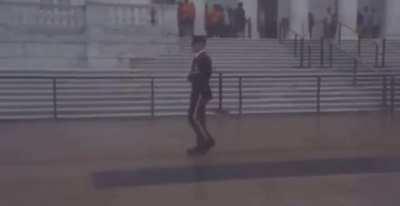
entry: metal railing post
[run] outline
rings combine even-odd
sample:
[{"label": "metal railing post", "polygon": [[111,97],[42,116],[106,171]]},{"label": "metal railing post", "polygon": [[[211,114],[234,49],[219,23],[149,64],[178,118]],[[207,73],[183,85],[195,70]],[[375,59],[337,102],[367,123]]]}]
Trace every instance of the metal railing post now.
[{"label": "metal railing post", "polygon": [[311,45],[308,45],[308,68],[311,68],[312,66],[312,57],[311,54],[312,56],[311,52],[312,48],[311,50]]},{"label": "metal railing post", "polygon": [[383,39],[382,46],[382,65],[381,65],[383,69],[386,65],[386,39],[387,38]]},{"label": "metal railing post", "polygon": [[252,19],[250,18],[248,18],[248,38],[251,39],[252,37]]},{"label": "metal railing post", "polygon": [[317,113],[320,113],[321,109],[321,100],[320,102],[321,98],[321,76],[318,76],[317,79],[317,87],[316,102]]},{"label": "metal railing post", "polygon": [[300,41],[300,68],[303,68],[304,66],[304,41],[305,41],[303,37]]},{"label": "metal railing post", "polygon": [[239,106],[238,111],[239,115],[242,115],[242,102],[243,101],[242,97],[243,99],[242,94],[242,77],[239,77]]},{"label": "metal railing post", "polygon": [[379,67],[379,48],[378,44],[375,44],[375,62],[374,66],[377,67]]},{"label": "metal railing post", "polygon": [[361,44],[362,43],[360,35],[358,35],[358,56],[361,56],[362,51]]},{"label": "metal railing post", "polygon": [[220,111],[222,111],[223,99],[223,79],[222,75],[224,75],[220,72],[218,75],[219,83],[218,82],[219,87],[218,85],[219,90],[218,88],[219,94],[218,109]]},{"label": "metal railing post", "polygon": [[396,96],[395,98],[395,78],[393,75],[391,78],[391,91],[390,89],[391,93],[391,97],[390,102],[391,100],[390,106],[391,104],[390,109],[392,113],[395,111],[395,102],[396,104],[395,100]]},{"label": "metal railing post", "polygon": [[385,110],[387,107],[387,77],[385,76],[383,76],[382,92],[382,104]]},{"label": "metal railing post", "polygon": [[342,28],[343,26],[340,22],[339,24],[339,28],[338,33],[339,31],[338,38],[338,42],[340,46],[342,43]]},{"label": "metal railing post", "polygon": [[53,94],[52,92],[53,96],[52,100],[53,102],[53,113],[54,119],[58,120],[58,107],[57,102],[58,104],[57,99],[57,80],[58,79],[54,78],[52,80],[52,88]]},{"label": "metal railing post", "polygon": [[150,99],[151,97],[150,102],[151,100],[150,107],[151,117],[154,118],[155,116],[155,94],[154,77],[151,77],[151,94]]},{"label": "metal railing post", "polygon": [[322,68],[324,65],[324,39],[325,38],[321,37],[320,44],[320,62]]},{"label": "metal railing post", "polygon": [[357,59],[354,59],[353,62],[353,85],[356,86],[357,84],[357,77],[358,63]]},{"label": "metal railing post", "polygon": [[280,24],[278,27],[278,39],[279,43],[282,43],[282,38],[283,40],[282,35],[282,27]]},{"label": "metal railing post", "polygon": [[329,65],[331,69],[333,66],[333,45],[331,42],[329,45]]},{"label": "metal railing post", "polygon": [[297,50],[298,48],[298,36],[299,35],[295,34],[294,47],[294,54],[296,58],[298,54]]}]

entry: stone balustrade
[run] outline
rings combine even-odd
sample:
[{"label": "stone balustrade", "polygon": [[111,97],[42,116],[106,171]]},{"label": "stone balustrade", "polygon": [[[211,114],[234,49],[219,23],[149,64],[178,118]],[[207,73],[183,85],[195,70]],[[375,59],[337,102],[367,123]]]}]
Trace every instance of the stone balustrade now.
[{"label": "stone balustrade", "polygon": [[[171,8],[160,5],[140,4],[124,4],[102,3],[88,2],[83,5],[63,5],[13,2],[0,2],[0,25],[8,29],[12,29],[42,32],[61,32],[74,33],[83,32],[88,27],[123,28],[133,28],[154,27],[167,28],[167,26],[162,25],[165,20],[165,8],[169,13],[176,8]],[[177,18],[173,15],[168,15],[169,18]]]},{"label": "stone balustrade", "polygon": [[1,24],[10,28],[27,30],[30,31],[49,31],[54,32],[58,31],[63,32],[81,32],[85,27],[85,6],[78,6],[56,5],[49,4],[27,3],[16,3],[0,2]]},{"label": "stone balustrade", "polygon": [[147,5],[127,4],[106,4],[102,3],[102,4],[98,3],[98,4],[94,6],[100,7],[104,7],[98,9],[107,11],[103,14],[107,17],[105,24],[117,26],[117,27],[122,26],[135,26],[152,25],[154,26],[160,24],[162,17],[160,16],[161,12],[158,6]]}]

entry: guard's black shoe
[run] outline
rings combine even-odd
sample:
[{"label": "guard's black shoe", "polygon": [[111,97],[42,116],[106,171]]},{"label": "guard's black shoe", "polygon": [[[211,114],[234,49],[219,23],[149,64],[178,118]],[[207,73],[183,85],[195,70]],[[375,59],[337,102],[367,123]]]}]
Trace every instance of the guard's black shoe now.
[{"label": "guard's black shoe", "polygon": [[205,155],[207,153],[208,149],[207,147],[203,146],[197,146],[192,148],[191,148],[187,150],[187,154],[190,156],[198,156]]},{"label": "guard's black shoe", "polygon": [[214,139],[210,138],[212,139],[207,140],[206,145],[208,149],[209,149],[215,146],[215,144],[216,144]]},{"label": "guard's black shoe", "polygon": [[204,147],[204,151],[202,151],[204,154],[208,153],[211,149],[211,148],[215,146],[215,144],[216,144],[214,139],[210,138],[212,139],[208,139],[205,143]]}]

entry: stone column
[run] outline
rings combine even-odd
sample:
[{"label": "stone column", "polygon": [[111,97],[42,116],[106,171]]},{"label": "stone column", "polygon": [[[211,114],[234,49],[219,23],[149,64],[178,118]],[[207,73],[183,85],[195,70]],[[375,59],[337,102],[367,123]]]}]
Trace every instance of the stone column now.
[{"label": "stone column", "polygon": [[194,34],[197,35],[206,35],[205,26],[205,0],[192,0],[195,5],[196,13],[195,23],[194,28]]},{"label": "stone column", "polygon": [[[309,0],[291,0],[290,5],[290,26],[291,30],[293,30],[297,32],[297,33],[307,37],[308,36],[308,13],[310,9]],[[290,37],[294,37],[292,33]]]},{"label": "stone column", "polygon": [[[245,9],[246,14],[246,18],[250,18],[251,24],[251,29],[252,37],[253,39],[257,39],[259,38],[258,25],[258,0],[242,0],[244,9]],[[247,28],[246,30],[246,35],[247,33]]]},{"label": "stone column", "polygon": [[384,35],[386,38],[393,39],[400,39],[400,21],[399,23],[400,17],[400,11],[399,13],[400,5],[400,1],[398,0],[386,0],[386,6],[384,30]]},{"label": "stone column", "polygon": [[290,10],[291,4],[290,6],[291,0],[279,0],[278,3],[278,24],[279,24],[281,19],[285,17],[290,17]]},{"label": "stone column", "polygon": [[358,0],[339,0],[338,5],[339,21],[351,28],[353,29],[345,28],[343,27],[341,31],[342,33],[342,39],[349,39],[353,40],[358,38],[356,32],[355,34],[357,27],[357,20],[358,4]]},{"label": "stone column", "polygon": [[102,33],[101,26],[106,21],[106,15],[107,11],[105,7],[99,7],[96,3],[92,2],[87,2],[86,5],[86,30],[85,28],[86,42],[85,47],[86,51],[86,55],[87,67],[94,67],[101,66],[96,64],[100,61],[96,61],[96,57],[100,57],[99,44],[95,43],[99,40],[102,40],[103,36],[103,31]]}]

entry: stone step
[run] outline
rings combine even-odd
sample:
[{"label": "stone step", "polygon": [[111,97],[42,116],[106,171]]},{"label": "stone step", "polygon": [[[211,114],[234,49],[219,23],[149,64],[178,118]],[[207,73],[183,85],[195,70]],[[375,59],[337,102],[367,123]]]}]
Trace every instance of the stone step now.
[{"label": "stone step", "polygon": [[[68,76],[95,77],[108,76],[117,78],[122,76],[137,77],[137,75],[169,75],[170,79],[155,79],[155,112],[156,116],[175,115],[186,115],[190,92],[190,85],[185,79],[191,62],[190,39],[182,40],[180,49],[175,49],[170,53],[151,60],[133,60],[136,68],[129,69],[132,63],[128,56],[122,59],[99,56],[91,59],[92,67],[104,69],[89,71],[80,71],[78,63],[86,63],[82,60],[71,65],[74,69],[62,67],[65,59],[58,60],[56,56],[52,59],[42,57],[32,60],[17,62],[10,61],[9,71],[0,71],[0,76],[27,75],[43,75],[49,78],[53,76]],[[299,57],[294,57],[293,50],[293,42],[285,42],[291,45],[279,44],[277,40],[256,41],[250,40],[226,39],[209,39],[208,44],[208,50],[213,58],[214,66],[216,71],[223,71],[230,75],[276,75],[299,74],[308,75],[323,74],[351,74],[353,65],[352,58],[337,50],[333,50],[334,62],[334,68],[319,68],[319,41],[312,41],[311,61],[315,69],[295,69],[299,64]],[[139,79],[134,80],[128,79],[123,80],[117,79],[104,80],[86,79],[73,80],[67,79],[57,79],[57,100],[59,117],[66,118],[134,117],[149,117],[151,102],[150,79]],[[243,79],[243,114],[316,112],[316,78],[305,77],[289,78],[261,78]],[[53,118],[53,92],[51,79],[42,80],[10,79],[4,80],[0,78],[0,119],[37,118]],[[323,77],[321,92],[321,108],[322,112],[341,111],[376,111],[382,109],[382,78],[358,77],[358,87],[353,86],[352,77]],[[238,78],[224,79],[224,108],[230,110],[233,114],[238,112]],[[210,104],[210,115],[218,106],[218,82],[215,74],[211,83],[214,94],[214,99]],[[372,64],[375,52],[374,47],[370,47],[363,41],[363,52],[362,57],[366,63]],[[29,63],[32,70],[39,68],[49,68],[40,72],[19,70],[15,72],[11,70]],[[353,51],[356,41],[344,41],[341,47]],[[393,54],[395,50],[387,49],[393,56],[387,59],[396,64],[397,57]],[[365,72],[360,68],[360,73],[371,74],[371,72]],[[327,53],[324,60],[328,63]],[[396,95],[400,94],[397,90]]]}]

